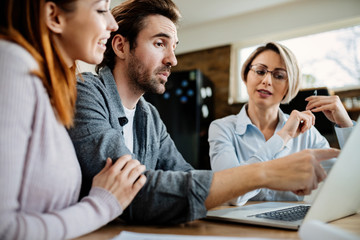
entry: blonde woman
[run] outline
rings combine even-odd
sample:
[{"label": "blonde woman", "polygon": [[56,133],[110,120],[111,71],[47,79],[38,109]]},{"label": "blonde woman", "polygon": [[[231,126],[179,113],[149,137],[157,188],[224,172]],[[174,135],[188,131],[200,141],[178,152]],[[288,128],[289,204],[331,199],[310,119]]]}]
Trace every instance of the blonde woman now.
[{"label": "blonde woman", "polygon": [[[256,49],[245,62],[242,68],[242,78],[247,88],[249,100],[237,115],[233,115],[213,121],[209,128],[210,157],[212,170],[217,171],[238,166],[259,162],[265,162],[310,148],[329,148],[328,142],[313,126],[316,120],[312,112],[324,112],[328,119],[336,124],[335,129],[341,146],[351,131],[353,123],[337,96],[313,96],[306,99],[308,101],[307,110],[302,112],[294,110],[290,115],[284,114],[280,108],[280,103],[287,103],[295,97],[300,89],[301,73],[295,56],[288,48],[278,43],[270,42]],[[241,205],[250,200],[282,200],[295,201],[302,200],[303,196],[297,195],[289,191],[278,191],[267,189],[260,189],[248,193],[231,201],[235,205]],[[334,160],[329,160],[321,164],[328,171],[331,167]]]}]

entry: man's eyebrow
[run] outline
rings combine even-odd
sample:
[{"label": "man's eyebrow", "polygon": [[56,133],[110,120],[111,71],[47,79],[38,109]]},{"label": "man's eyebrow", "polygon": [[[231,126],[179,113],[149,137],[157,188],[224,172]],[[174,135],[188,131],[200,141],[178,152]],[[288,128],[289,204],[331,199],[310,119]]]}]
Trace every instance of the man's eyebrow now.
[{"label": "man's eyebrow", "polygon": [[[171,36],[169,34],[163,33],[160,33],[153,35],[152,38],[161,37],[162,37],[166,38],[171,39]],[[179,41],[178,42],[177,40],[176,45],[178,45]]]}]

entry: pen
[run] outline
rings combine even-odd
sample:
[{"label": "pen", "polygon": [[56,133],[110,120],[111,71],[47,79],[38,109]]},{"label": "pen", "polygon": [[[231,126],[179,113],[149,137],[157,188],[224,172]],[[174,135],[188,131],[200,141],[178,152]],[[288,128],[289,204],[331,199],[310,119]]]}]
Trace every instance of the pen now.
[{"label": "pen", "polygon": [[315,88],[313,95],[316,96],[317,96],[317,90]]}]

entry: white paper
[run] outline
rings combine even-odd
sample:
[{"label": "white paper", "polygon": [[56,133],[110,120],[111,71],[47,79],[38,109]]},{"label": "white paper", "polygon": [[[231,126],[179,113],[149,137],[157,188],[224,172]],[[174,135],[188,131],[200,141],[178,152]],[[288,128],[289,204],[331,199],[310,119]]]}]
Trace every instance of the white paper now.
[{"label": "white paper", "polygon": [[316,240],[320,239],[335,240],[360,240],[360,236],[357,236],[351,233],[346,231],[322,222],[317,220],[312,220],[304,223],[302,225],[299,230],[299,235],[302,240]]},{"label": "white paper", "polygon": [[233,237],[211,236],[207,236],[185,235],[181,235],[159,234],[139,233],[124,231],[122,231],[119,235],[112,239],[113,240],[191,240],[243,240],[266,240],[263,238],[242,238]]}]

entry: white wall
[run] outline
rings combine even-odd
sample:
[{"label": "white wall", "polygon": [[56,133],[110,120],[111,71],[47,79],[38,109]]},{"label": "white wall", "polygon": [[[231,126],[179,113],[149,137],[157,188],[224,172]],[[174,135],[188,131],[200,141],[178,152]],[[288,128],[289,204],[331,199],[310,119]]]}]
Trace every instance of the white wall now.
[{"label": "white wall", "polygon": [[294,36],[335,29],[340,27],[360,24],[360,0],[302,0],[300,1],[290,2],[281,6],[224,19],[209,23],[197,25],[198,26],[179,28],[178,33],[180,43],[177,49],[177,54],[183,53],[240,42],[245,46],[248,41],[250,46],[255,40],[259,42],[264,42],[268,40],[279,40],[277,39],[268,39],[269,37],[280,36]]}]

